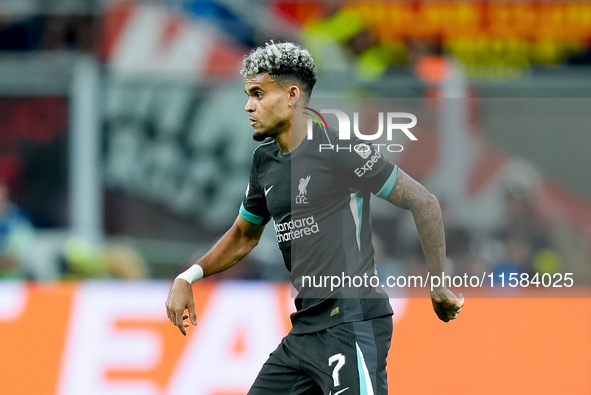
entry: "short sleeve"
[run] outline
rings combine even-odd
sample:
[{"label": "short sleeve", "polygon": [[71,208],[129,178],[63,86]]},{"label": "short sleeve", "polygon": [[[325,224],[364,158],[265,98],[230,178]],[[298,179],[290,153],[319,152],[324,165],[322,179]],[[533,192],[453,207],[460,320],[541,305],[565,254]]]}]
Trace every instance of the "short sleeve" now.
[{"label": "short sleeve", "polygon": [[240,208],[239,213],[246,220],[254,224],[263,225],[269,222],[271,216],[268,210],[264,192],[260,185],[258,180],[257,163],[256,156],[254,156],[250,174],[249,182],[247,186],[244,198]]},{"label": "short sleeve", "polygon": [[398,167],[390,162],[379,149],[371,144],[355,138],[352,138],[349,142],[340,141],[334,145],[333,155],[335,168],[338,173],[337,176],[349,188],[355,188],[368,190],[376,196],[384,199],[388,196],[394,185],[396,179]]}]

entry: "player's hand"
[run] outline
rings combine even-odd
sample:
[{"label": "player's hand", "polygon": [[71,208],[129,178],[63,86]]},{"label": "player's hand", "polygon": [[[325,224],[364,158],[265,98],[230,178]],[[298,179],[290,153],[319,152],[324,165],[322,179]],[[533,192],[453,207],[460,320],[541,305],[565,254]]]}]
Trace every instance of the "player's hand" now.
[{"label": "player's hand", "polygon": [[458,297],[451,291],[444,287],[442,288],[434,289],[431,293],[431,297],[433,308],[440,320],[447,322],[456,319],[461,309],[464,305],[464,298],[461,292]]},{"label": "player's hand", "polygon": [[[175,279],[168,296],[166,303],[166,308],[168,317],[173,324],[178,327],[182,334],[186,336],[186,329],[190,324],[183,321],[189,318],[191,322],[195,327],[197,323],[194,300],[192,289],[190,284],[185,279]],[[187,309],[189,314],[184,314]]]}]

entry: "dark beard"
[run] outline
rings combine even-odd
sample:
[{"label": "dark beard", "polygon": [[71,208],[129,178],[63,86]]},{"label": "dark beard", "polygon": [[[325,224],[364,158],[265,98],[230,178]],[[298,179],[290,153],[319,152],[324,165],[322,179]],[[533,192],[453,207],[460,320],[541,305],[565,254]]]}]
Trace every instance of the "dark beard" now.
[{"label": "dark beard", "polygon": [[264,141],[264,140],[268,137],[261,133],[256,133],[255,131],[252,136],[253,140],[260,142]]}]

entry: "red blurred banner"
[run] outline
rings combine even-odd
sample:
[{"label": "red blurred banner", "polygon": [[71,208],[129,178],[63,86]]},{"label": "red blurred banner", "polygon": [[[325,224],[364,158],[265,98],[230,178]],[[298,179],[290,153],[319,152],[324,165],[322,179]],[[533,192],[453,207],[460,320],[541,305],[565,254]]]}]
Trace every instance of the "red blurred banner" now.
[{"label": "red blurred banner", "polygon": [[[94,282],[55,284],[0,283],[0,393],[7,395],[34,394],[178,394],[237,394],[246,392],[262,364],[289,328],[288,317],[294,306],[287,285],[258,282],[229,282],[217,283],[205,281],[194,287],[199,326],[190,328],[186,338],[167,320],[164,304],[170,284],[166,282]],[[393,340],[388,365],[390,392],[398,394],[438,393],[443,394],[590,394],[591,388],[591,299],[482,299],[468,293],[465,307],[457,321],[445,324],[437,320],[428,298],[392,299],[395,311]]]}]

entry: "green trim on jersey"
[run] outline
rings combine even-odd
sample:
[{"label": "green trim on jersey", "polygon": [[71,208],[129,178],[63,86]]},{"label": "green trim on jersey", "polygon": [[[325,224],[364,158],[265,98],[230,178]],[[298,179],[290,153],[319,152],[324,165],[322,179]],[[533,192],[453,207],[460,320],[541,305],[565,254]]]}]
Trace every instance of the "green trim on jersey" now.
[{"label": "green trim on jersey", "polygon": [[358,369],[360,385],[360,395],[374,395],[374,393],[371,379],[365,362],[364,357],[357,342],[356,343]]},{"label": "green trim on jersey", "polygon": [[386,199],[392,190],[394,186],[396,179],[398,170],[398,166],[396,165],[395,164],[393,171],[380,190],[375,196],[384,199]]},{"label": "green trim on jersey", "polygon": [[358,247],[361,251],[361,242],[360,238],[361,234],[362,219],[363,203],[363,198],[358,196],[359,190],[353,190],[350,196],[350,204],[349,204],[355,225],[356,225],[356,238]]},{"label": "green trim on jersey", "polygon": [[268,145],[277,142],[273,139],[268,141],[260,143],[255,149],[254,148],[253,154],[262,146]]},{"label": "green trim on jersey", "polygon": [[257,225],[264,225],[264,218],[251,213],[247,210],[245,209],[243,204],[241,204],[239,212],[240,215],[247,221]]}]

